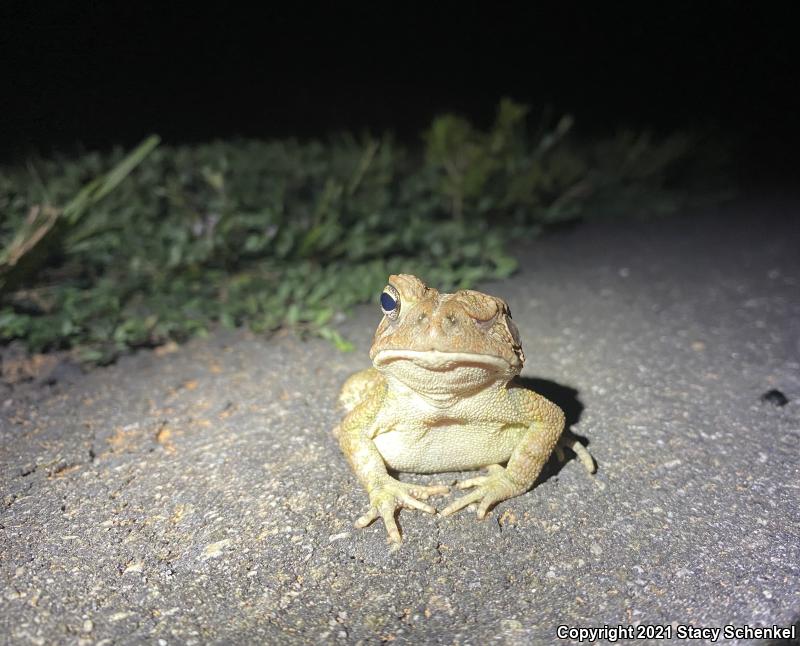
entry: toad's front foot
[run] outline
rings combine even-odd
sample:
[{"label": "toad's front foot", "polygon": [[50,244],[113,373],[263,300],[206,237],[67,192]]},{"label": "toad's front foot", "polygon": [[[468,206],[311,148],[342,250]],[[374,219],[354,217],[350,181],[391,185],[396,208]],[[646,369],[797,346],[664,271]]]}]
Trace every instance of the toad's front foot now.
[{"label": "toad's front foot", "polygon": [[490,507],[497,503],[512,497],[522,494],[527,489],[512,480],[506,469],[499,465],[493,465],[488,468],[488,475],[472,478],[461,482],[457,485],[459,489],[475,488],[472,492],[458,499],[449,505],[440,513],[444,516],[448,516],[469,505],[480,501],[477,511],[478,519],[484,519]]},{"label": "toad's front foot", "polygon": [[433,507],[421,501],[426,500],[431,496],[449,493],[448,487],[443,485],[426,486],[403,483],[389,476],[385,476],[369,490],[370,507],[367,512],[355,521],[355,526],[360,529],[368,525],[380,516],[385,525],[389,541],[399,544],[402,540],[394,516],[396,510],[401,507],[417,509],[432,514],[436,511]]}]

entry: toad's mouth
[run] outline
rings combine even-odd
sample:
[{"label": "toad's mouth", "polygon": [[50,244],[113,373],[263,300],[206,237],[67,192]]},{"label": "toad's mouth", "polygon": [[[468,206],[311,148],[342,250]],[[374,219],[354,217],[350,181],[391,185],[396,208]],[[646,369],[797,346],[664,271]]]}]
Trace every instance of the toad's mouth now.
[{"label": "toad's mouth", "polygon": [[500,357],[475,353],[432,351],[417,351],[400,349],[402,350],[383,350],[377,353],[373,360],[374,366],[380,370],[385,369],[393,363],[404,361],[410,362],[417,368],[434,372],[448,372],[458,368],[467,368],[471,367],[489,371],[506,372],[511,367],[508,361]]},{"label": "toad's mouth", "polygon": [[397,350],[384,350],[377,353],[373,359],[374,366],[380,371],[397,380],[416,393],[424,396],[437,405],[444,405],[456,398],[469,395],[501,380],[508,380],[514,372],[510,364],[503,358],[483,354],[456,352]]}]

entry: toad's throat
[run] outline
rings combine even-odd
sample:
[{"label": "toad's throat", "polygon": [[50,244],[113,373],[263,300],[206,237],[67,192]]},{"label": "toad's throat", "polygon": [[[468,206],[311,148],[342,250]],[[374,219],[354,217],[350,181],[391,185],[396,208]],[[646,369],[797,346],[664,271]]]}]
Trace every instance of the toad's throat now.
[{"label": "toad's throat", "polygon": [[502,358],[474,353],[398,350],[382,350],[373,358],[374,366],[380,371],[390,376],[390,384],[398,382],[408,389],[439,405],[451,403],[459,398],[479,391],[494,383],[507,381],[513,371],[509,363]]}]

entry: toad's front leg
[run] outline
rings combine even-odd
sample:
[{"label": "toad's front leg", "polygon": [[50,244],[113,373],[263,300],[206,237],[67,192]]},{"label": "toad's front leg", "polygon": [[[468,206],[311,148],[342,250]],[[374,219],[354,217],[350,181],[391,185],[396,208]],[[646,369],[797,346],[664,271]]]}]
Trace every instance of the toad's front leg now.
[{"label": "toad's front leg", "polygon": [[355,527],[360,528],[365,527],[380,516],[385,525],[389,541],[399,544],[402,540],[395,519],[395,512],[399,507],[411,508],[433,514],[437,510],[423,501],[434,495],[446,494],[450,490],[445,486],[435,486],[415,485],[401,482],[388,475],[384,461],[368,431],[377,412],[374,403],[367,399],[352,411],[344,420],[339,432],[340,445],[353,470],[368,493],[370,505],[366,513],[355,521]]},{"label": "toad's front leg", "polygon": [[497,503],[524,493],[533,485],[556,446],[564,428],[565,419],[562,410],[556,405],[533,391],[519,390],[514,395],[517,399],[518,405],[528,423],[528,428],[514,449],[505,468],[499,465],[490,465],[488,475],[476,477],[459,483],[459,489],[474,488],[472,492],[458,499],[445,508],[441,513],[447,516],[473,503],[478,503],[477,514],[479,518],[484,518],[489,509]]}]

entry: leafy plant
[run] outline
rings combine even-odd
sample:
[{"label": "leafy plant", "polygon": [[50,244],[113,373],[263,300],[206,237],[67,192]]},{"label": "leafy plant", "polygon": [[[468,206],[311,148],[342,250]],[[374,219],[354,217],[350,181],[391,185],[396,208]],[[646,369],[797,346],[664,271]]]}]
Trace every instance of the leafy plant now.
[{"label": "leafy plant", "polygon": [[75,160],[60,158],[31,161],[26,168],[0,169],[0,340],[22,339],[32,351],[72,349],[84,360],[106,362],[128,349],[201,335],[217,322],[227,326],[247,325],[263,333],[285,327],[326,337],[343,349],[349,345],[331,325],[354,305],[374,298],[391,272],[414,272],[445,288],[472,286],[478,280],[508,276],[516,266],[506,247],[512,236],[529,235],[546,223],[586,215],[588,206],[604,201],[622,205],[628,195],[648,195],[654,205],[674,204],[677,194],[668,191],[669,172],[688,154],[688,138],[676,136],[662,141],[627,133],[607,142],[581,144],[570,139],[572,120],[567,116],[535,139],[526,134],[527,107],[504,99],[492,128],[483,132],[458,116],[438,117],[424,136],[424,152],[400,145],[391,137],[339,135],[326,143],[294,140],[217,142],[196,146],[158,146],[157,138],[148,139],[126,157],[119,149],[108,154],[91,153]]}]

